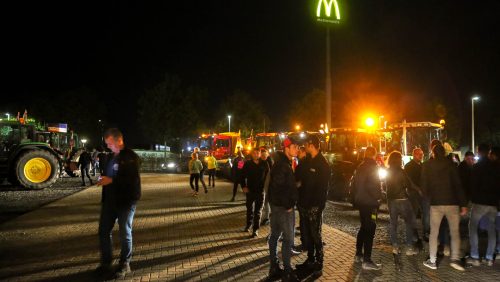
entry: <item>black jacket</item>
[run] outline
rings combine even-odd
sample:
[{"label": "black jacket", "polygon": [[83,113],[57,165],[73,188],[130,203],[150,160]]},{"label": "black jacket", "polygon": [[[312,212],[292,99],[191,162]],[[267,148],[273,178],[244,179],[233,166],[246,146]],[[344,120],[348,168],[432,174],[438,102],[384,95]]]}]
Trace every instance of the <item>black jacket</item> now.
[{"label": "black jacket", "polygon": [[473,166],[471,178],[472,178],[471,185],[471,202],[476,204],[492,206],[497,206],[499,201],[500,187],[500,176],[499,163],[493,162],[486,158],[482,158]]},{"label": "black jacket", "polygon": [[455,164],[446,158],[439,158],[437,159],[431,159],[423,164],[421,182],[422,193],[428,197],[431,205],[458,205],[461,207],[466,207],[467,205],[465,194],[462,187]]},{"label": "black jacket", "polygon": [[378,173],[378,168],[377,164],[375,160],[366,158],[358,167],[355,172],[352,185],[354,198],[354,202],[355,206],[360,206],[374,208],[378,208],[382,199],[382,192],[380,188],[380,181]]},{"label": "black jacket", "polygon": [[328,162],[320,152],[315,158],[309,157],[297,166],[296,173],[300,174],[299,178],[302,184],[299,190],[299,195],[298,206],[305,208],[318,207],[324,209],[326,203],[329,186],[330,175],[330,168]]},{"label": "black jacket", "polygon": [[84,168],[88,168],[90,165],[92,158],[91,160],[91,155],[86,151],[84,151],[80,154],[78,164],[82,169]]},{"label": "black jacket", "polygon": [[271,171],[270,177],[269,194],[269,202],[273,205],[290,209],[294,207],[298,198],[298,190],[296,184],[294,174],[291,165],[291,161],[287,158],[283,152],[277,152],[275,162]]},{"label": "black jacket", "polygon": [[103,187],[103,202],[107,202],[119,208],[122,207],[127,207],[136,203],[141,198],[141,183],[139,169],[140,162],[137,154],[130,149],[124,147],[115,158],[110,157],[109,164],[104,171],[104,175],[107,176],[112,177],[113,181],[111,184]]},{"label": "black jacket", "polygon": [[459,164],[458,168],[458,172],[461,182],[466,198],[467,202],[471,200],[471,196],[472,170],[472,166],[470,166],[465,162],[467,161],[463,161]]},{"label": "black jacket", "polygon": [[245,158],[238,155],[232,161],[231,175],[234,182],[240,181],[241,179],[241,173],[244,166],[245,160],[246,162]]},{"label": "black jacket", "polygon": [[420,181],[421,179],[422,164],[418,163],[414,160],[412,160],[406,164],[404,168],[404,170],[410,179],[416,186],[420,187],[421,185]]},{"label": "black jacket", "polygon": [[403,169],[399,168],[400,167],[394,168],[388,168],[388,173],[386,179],[387,195],[387,199],[389,200],[404,199],[408,198],[408,193],[412,186],[409,178]]},{"label": "black jacket", "polygon": [[242,187],[247,187],[251,193],[255,194],[264,193],[264,188],[265,180],[269,171],[269,167],[268,162],[263,160],[259,159],[257,165],[253,160],[249,160],[245,162],[241,175],[241,182]]}]

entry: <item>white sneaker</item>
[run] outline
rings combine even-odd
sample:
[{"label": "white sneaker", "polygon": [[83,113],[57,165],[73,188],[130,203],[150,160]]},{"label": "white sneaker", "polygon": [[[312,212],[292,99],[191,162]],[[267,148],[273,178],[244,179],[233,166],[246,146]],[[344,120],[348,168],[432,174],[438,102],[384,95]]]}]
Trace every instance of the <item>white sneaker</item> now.
[{"label": "white sneaker", "polygon": [[451,261],[450,264],[451,267],[457,270],[461,271],[465,271],[465,268],[461,265],[460,261]]}]

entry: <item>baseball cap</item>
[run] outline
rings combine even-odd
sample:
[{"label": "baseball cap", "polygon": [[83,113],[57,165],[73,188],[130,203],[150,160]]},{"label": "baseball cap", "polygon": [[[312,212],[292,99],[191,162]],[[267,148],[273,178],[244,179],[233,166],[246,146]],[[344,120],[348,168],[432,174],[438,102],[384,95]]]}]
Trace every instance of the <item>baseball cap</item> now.
[{"label": "baseball cap", "polygon": [[297,143],[293,140],[287,137],[288,138],[284,139],[283,144],[284,149],[286,147],[290,147],[290,145],[295,144]]}]

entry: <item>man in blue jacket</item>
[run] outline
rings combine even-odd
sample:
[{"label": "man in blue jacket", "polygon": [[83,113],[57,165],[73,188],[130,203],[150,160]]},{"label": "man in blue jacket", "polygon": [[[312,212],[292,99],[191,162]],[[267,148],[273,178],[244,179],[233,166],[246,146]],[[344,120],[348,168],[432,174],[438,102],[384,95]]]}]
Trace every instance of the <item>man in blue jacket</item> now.
[{"label": "man in blue jacket", "polygon": [[98,274],[105,276],[111,275],[112,251],[112,230],[116,221],[118,221],[121,246],[121,251],[119,265],[114,278],[122,278],[131,271],[129,265],[132,255],[132,226],[137,202],[141,196],[141,183],[139,171],[139,158],[135,152],[125,146],[122,133],[117,128],[113,128],[106,131],[104,135],[105,141],[108,147],[113,153],[109,158],[105,172],[98,184],[103,186],[102,191],[102,202],[100,219],[99,224],[99,233],[101,257],[101,263],[97,270]]}]

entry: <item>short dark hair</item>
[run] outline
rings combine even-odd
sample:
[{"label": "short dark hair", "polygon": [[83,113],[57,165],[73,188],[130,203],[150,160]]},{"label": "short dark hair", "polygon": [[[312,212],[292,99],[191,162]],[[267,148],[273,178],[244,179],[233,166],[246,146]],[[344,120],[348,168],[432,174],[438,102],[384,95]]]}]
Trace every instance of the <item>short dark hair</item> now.
[{"label": "short dark hair", "polygon": [[116,141],[116,139],[123,138],[123,134],[122,133],[119,129],[115,128],[110,128],[106,130],[104,134],[104,138],[106,139],[110,137],[113,137]]},{"label": "short dark hair", "polygon": [[312,144],[316,149],[319,149],[320,147],[320,141],[318,137],[319,136],[313,135],[312,134],[308,136],[307,141],[308,144]]},{"label": "short dark hair", "polygon": [[474,153],[470,151],[468,151],[465,153],[465,157],[469,157],[470,156],[474,157]]},{"label": "short dark hair", "polygon": [[432,141],[431,139],[430,147],[431,145],[431,150],[432,150],[434,146],[438,145],[442,145],[442,142],[441,141],[437,139],[433,139]]},{"label": "short dark hair", "polygon": [[484,156],[486,156],[490,150],[490,146],[487,144],[486,144],[483,143],[478,146],[478,153],[479,153]]},{"label": "short dark hair", "polygon": [[364,156],[366,158],[374,158],[377,154],[377,150],[373,147],[370,146],[365,149]]},{"label": "short dark hair", "polygon": [[403,163],[402,156],[402,154],[398,151],[394,151],[392,152],[391,152],[388,158],[388,164],[390,168],[399,167],[401,167]]},{"label": "short dark hair", "polygon": [[440,144],[436,144],[432,149],[433,154],[435,159],[440,158],[444,158],[446,154],[446,152],[444,146]]}]

